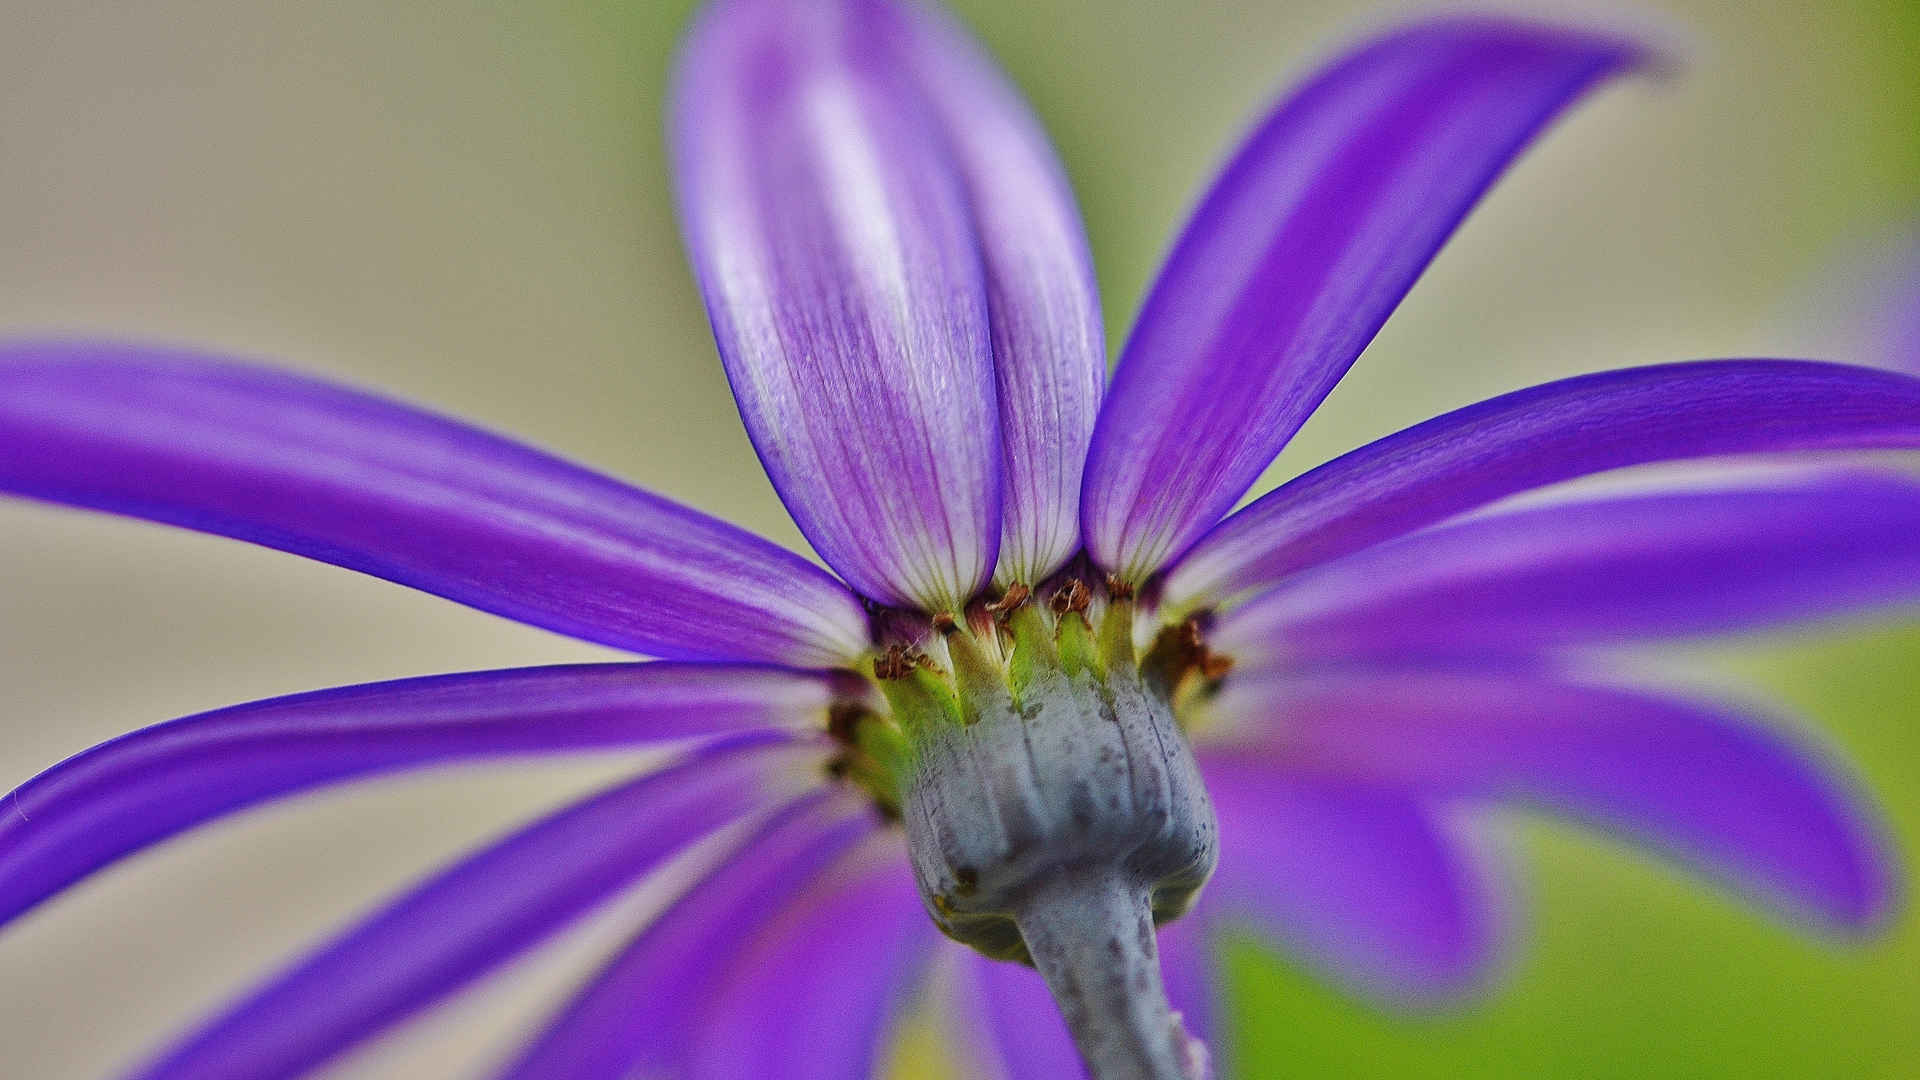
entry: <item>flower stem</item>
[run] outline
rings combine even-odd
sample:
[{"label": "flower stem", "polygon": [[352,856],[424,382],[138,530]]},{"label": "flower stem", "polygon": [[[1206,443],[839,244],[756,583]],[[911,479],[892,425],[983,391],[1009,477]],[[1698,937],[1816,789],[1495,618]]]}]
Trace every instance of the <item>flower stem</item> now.
[{"label": "flower stem", "polygon": [[1036,967],[1045,979],[1094,1080],[1207,1080],[1205,1045],[1187,1035],[1166,999],[1159,967],[1155,930],[1146,890],[1116,872],[1064,868],[1030,893],[1015,919]]}]

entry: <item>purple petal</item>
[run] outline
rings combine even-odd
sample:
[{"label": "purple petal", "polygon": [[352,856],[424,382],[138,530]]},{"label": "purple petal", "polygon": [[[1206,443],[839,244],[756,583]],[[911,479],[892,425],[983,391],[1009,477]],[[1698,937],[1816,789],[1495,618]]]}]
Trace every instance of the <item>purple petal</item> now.
[{"label": "purple petal", "polygon": [[1079,548],[1079,504],[1082,470],[1106,378],[1105,346],[1095,277],[1073,193],[1041,127],[1018,93],[967,34],[939,11],[901,4],[901,48],[947,136],[964,185],[984,261],[999,405],[1004,505],[997,575],[1003,582],[1037,583]]},{"label": "purple petal", "polygon": [[[811,804],[795,807],[757,830],[597,973],[501,1076],[534,1080],[580,1080],[639,1075],[685,1075],[686,1054],[695,1028],[739,951],[768,921],[779,917],[820,871],[875,828],[870,807],[847,793],[833,790]],[[783,984],[790,973],[776,969],[759,971],[759,977]]]},{"label": "purple petal", "polygon": [[845,663],[868,643],[862,608],[842,586],[802,559],[720,521],[451,420],[305,377],[168,350],[113,345],[44,343],[0,346],[0,491],[135,516],[251,541],[362,571],[557,632],[653,655],[825,666]]},{"label": "purple petal", "polygon": [[261,802],[360,776],[483,756],[631,745],[756,728],[821,729],[833,690],[824,677],[770,668],[658,663],[566,666],[439,676],[333,689],[245,704],[149,727],[87,750],[41,773],[0,802],[0,924],[108,863],[203,822]]},{"label": "purple petal", "polygon": [[1920,379],[1866,368],[1788,360],[1723,360],[1615,370],[1543,384],[1475,404],[1397,432],[1316,468],[1264,496],[1216,527],[1169,573],[1163,602],[1179,608],[1222,602],[1271,586],[1297,571],[1527,489],[1593,473],[1644,463],[1727,454],[1840,449],[1920,447]]},{"label": "purple petal", "polygon": [[361,923],[261,988],[135,1075],[144,1080],[262,1080],[296,1076],[455,991],[555,932],[692,841],[741,815],[791,797],[817,776],[800,766],[819,757],[818,748],[736,743],[693,754],[680,763],[569,807],[451,867]]},{"label": "purple petal", "polygon": [[1220,864],[1203,901],[1211,918],[1243,916],[1335,982],[1352,991],[1396,1001],[1420,1001],[1459,994],[1480,985],[1499,958],[1506,909],[1497,878],[1470,847],[1444,829],[1424,799],[1366,783],[1298,775],[1275,757],[1250,752],[1203,754],[1202,765],[1222,830]]},{"label": "purple petal", "polygon": [[894,50],[870,0],[724,0],[709,7],[688,40],[675,93],[673,136],[682,221],[721,352],[746,427],[795,520],[824,559],[865,595],[887,604],[953,610],[989,580],[1000,530],[1000,450],[986,290],[963,189],[931,111]]},{"label": "purple petal", "polygon": [[1523,673],[1345,671],[1229,681],[1218,704],[1223,716],[1244,717],[1265,727],[1262,757],[1288,772],[1417,791],[1426,796],[1512,801],[1583,820],[1679,858],[1779,908],[1843,928],[1862,928],[1884,916],[1890,905],[1893,871],[1869,824],[1871,817],[1826,757],[1800,740],[1712,708],[1648,694],[1589,686]]},{"label": "purple petal", "polygon": [[1493,515],[1416,533],[1308,570],[1222,617],[1210,636],[1212,648],[1254,668],[1313,656],[1522,654],[1556,646],[1731,631],[1920,599],[1920,485],[1908,479],[1871,475],[1842,475],[1786,486],[1596,499]]},{"label": "purple petal", "polygon": [[910,990],[934,948],[943,943],[917,895],[898,836],[889,835],[860,857],[816,880],[806,896],[780,914],[753,945],[733,962],[726,991],[703,1018],[684,1075],[689,1080],[733,1080],[740,1077],[777,1077],[781,1080],[837,1080],[875,1076],[893,1023],[911,1002]]},{"label": "purple petal", "polygon": [[1638,61],[1638,49],[1617,39],[1500,20],[1452,18],[1420,24],[1371,41],[1328,67],[1277,106],[1245,142],[1194,214],[1157,280],[1119,363],[1088,461],[1083,513],[1088,547],[1096,562],[1136,583],[1177,554],[1232,507],[1347,370],[1465,214],[1502,171],[1558,113],[1598,81]]}]

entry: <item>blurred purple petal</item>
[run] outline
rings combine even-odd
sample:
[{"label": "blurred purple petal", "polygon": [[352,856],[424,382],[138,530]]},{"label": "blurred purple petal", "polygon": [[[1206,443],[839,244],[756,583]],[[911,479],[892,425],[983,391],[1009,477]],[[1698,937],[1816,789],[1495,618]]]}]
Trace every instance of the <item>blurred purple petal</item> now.
[{"label": "blurred purple petal", "polygon": [[1209,637],[1212,647],[1247,667],[1290,662],[1306,657],[1523,654],[1557,646],[1733,631],[1920,600],[1920,486],[1906,477],[1837,475],[1794,485],[1593,499],[1489,516],[1419,532],[1305,571],[1221,618]]},{"label": "blurred purple petal", "polygon": [[1636,62],[1638,50],[1622,40],[1501,20],[1449,18],[1393,32],[1343,57],[1278,105],[1246,141],[1200,205],[1167,261],[1121,357],[1088,461],[1083,514],[1088,548],[1098,563],[1136,583],[1179,553],[1231,508],[1348,369],[1455,227],[1499,174],[1559,112],[1602,78]]},{"label": "blurred purple petal", "polygon": [[1428,797],[1462,797],[1514,802],[1573,817],[1678,857],[1778,908],[1843,928],[1863,929],[1887,913],[1893,891],[1892,868],[1869,823],[1872,819],[1826,756],[1797,739],[1714,708],[1625,690],[1587,686],[1529,674],[1364,670],[1229,680],[1217,705],[1222,714],[1266,728],[1262,757],[1288,772],[1414,790]]},{"label": "blurred purple petal", "polygon": [[986,290],[964,193],[935,117],[893,48],[873,0],[724,0],[709,7],[688,39],[675,92],[673,135],[682,216],[695,269],[743,419],[767,469],[800,527],[824,559],[861,592],[882,603],[952,610],[988,581],[1000,531],[1000,450]]},{"label": "blurred purple petal", "polygon": [[1104,334],[1090,256],[1072,191],[1039,123],[991,59],[943,13],[909,4],[898,7],[906,58],[944,128],[964,184],[984,260],[999,404],[1004,504],[997,576],[1004,582],[1037,583],[1079,548],[1079,502],[1082,470],[1106,378]]},{"label": "blurred purple petal", "polygon": [[[738,953],[767,922],[780,917],[822,869],[872,831],[877,823],[870,806],[838,789],[786,811],[752,833],[596,974],[500,1076],[536,1080],[599,1080],[603,1077],[685,1075],[686,1054],[696,1028]],[[760,978],[783,986],[789,973],[774,969],[759,971]]]},{"label": "blurred purple petal", "polygon": [[1365,782],[1297,775],[1276,755],[1215,752],[1203,755],[1202,764],[1222,832],[1219,868],[1202,902],[1211,918],[1242,916],[1338,984],[1352,991],[1400,1002],[1431,1000],[1475,989],[1500,959],[1506,906],[1497,877],[1474,849],[1446,831],[1423,799]]},{"label": "blurred purple petal", "polygon": [[1839,449],[1920,447],[1920,379],[1866,368],[1788,360],[1723,360],[1615,370],[1543,384],[1477,403],[1395,433],[1333,460],[1270,492],[1217,526],[1170,571],[1163,602],[1179,609],[1223,602],[1271,586],[1299,569],[1340,556],[1520,491],[1605,470],[1652,462],[1727,454]]},{"label": "blurred purple petal", "polygon": [[547,629],[637,652],[681,658],[756,660],[803,666],[841,665],[867,645],[863,610],[839,583],[799,557],[710,517],[457,422],[301,376],[170,350],[113,345],[32,343],[0,347],[0,491],[140,517],[251,541],[362,571]]},{"label": "blurred purple petal", "polygon": [[1200,759],[1219,819],[1219,866],[1202,902],[1209,920],[1244,918],[1347,990],[1398,1001],[1421,1001],[1474,990],[1499,960],[1505,907],[1498,880],[1471,849],[1445,829],[1424,800],[1366,783],[1299,776],[1257,751],[1211,751]]},{"label": "blurred purple petal", "polygon": [[814,881],[805,896],[775,917],[761,936],[732,962],[727,988],[702,1021],[683,1075],[688,1080],[734,1080],[743,1076],[786,1080],[838,1080],[875,1076],[893,1024],[911,1003],[910,989],[935,947],[945,944],[927,916],[907,869],[898,837],[889,835]]},{"label": "blurred purple petal", "polygon": [[296,1076],[433,1003],[551,935],[697,838],[749,812],[794,797],[814,776],[802,765],[819,756],[818,748],[735,740],[571,806],[461,861],[379,911],[250,995],[135,1075],[142,1080],[265,1080]]},{"label": "blurred purple petal", "polygon": [[87,750],[41,773],[0,802],[0,924],[112,861],[204,822],[261,802],[360,776],[458,760],[506,754],[625,746],[756,728],[823,729],[832,689],[825,677],[771,668],[663,663],[550,667],[429,677],[340,688],[260,701],[155,725]]}]

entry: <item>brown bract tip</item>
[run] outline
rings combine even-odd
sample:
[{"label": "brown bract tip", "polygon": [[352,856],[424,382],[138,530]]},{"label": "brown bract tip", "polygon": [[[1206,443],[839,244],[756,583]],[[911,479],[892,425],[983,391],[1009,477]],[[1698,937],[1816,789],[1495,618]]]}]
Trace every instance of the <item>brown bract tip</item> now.
[{"label": "brown bract tip", "polygon": [[1091,604],[1091,591],[1083,582],[1076,578],[1070,578],[1055,591],[1049,602],[1050,609],[1057,615],[1086,611]]},{"label": "brown bract tip", "polygon": [[986,610],[997,617],[1004,617],[1025,604],[1031,595],[1031,589],[1026,584],[1017,582],[1010,585],[999,599],[987,605]]},{"label": "brown bract tip", "polygon": [[1204,629],[1199,619],[1189,619],[1180,624],[1162,629],[1140,664],[1143,672],[1172,696],[1189,675],[1196,674],[1208,682],[1216,682],[1227,674],[1233,665],[1232,657],[1213,652],[1206,643]]},{"label": "brown bract tip", "polygon": [[864,706],[848,702],[841,702],[831,706],[828,713],[827,731],[835,741],[845,745],[854,745],[858,725],[869,712]]},{"label": "brown bract tip", "polygon": [[933,667],[933,663],[922,650],[911,650],[905,646],[887,646],[887,651],[874,658],[874,678],[905,678],[913,673],[916,667]]},{"label": "brown bract tip", "polygon": [[917,657],[903,645],[894,644],[888,646],[885,652],[874,659],[874,676],[881,681],[907,678],[917,665]]}]

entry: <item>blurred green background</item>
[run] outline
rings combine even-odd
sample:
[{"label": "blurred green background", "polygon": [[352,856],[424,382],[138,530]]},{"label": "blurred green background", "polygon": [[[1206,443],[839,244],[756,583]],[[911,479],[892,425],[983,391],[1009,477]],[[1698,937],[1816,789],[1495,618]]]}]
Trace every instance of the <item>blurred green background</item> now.
[{"label": "blurred green background", "polygon": [[[507,430],[799,546],[739,427],[676,241],[660,135],[665,72],[690,2],[88,2],[0,7],[0,333],[79,331],[203,343],[374,386]],[[1668,1],[1620,11],[1584,5],[1566,14],[1649,31],[1683,58],[1677,77],[1615,88],[1565,122],[1499,186],[1267,481],[1431,413],[1548,376],[1691,356],[1782,353],[1864,358],[1869,345],[1839,311],[1859,268],[1920,210],[1920,12],[1912,0],[1781,3]],[[1884,936],[1851,947],[1805,939],[1655,864],[1579,833],[1525,822],[1527,934],[1506,983],[1486,1001],[1420,1019],[1385,1018],[1334,995],[1248,943],[1230,950],[1236,1076],[1913,1077],[1920,1068],[1920,918],[1909,908]],[[156,527],[6,502],[0,512],[0,788],[100,739],[157,720],[254,697],[418,673],[605,657],[605,653],[324,566]],[[384,781],[247,816],[108,872],[0,936],[0,1075],[35,1079],[100,1076],[216,1003],[268,963],[490,832],[593,786],[609,765],[552,763]],[[1331,2],[964,0],[956,5],[1035,100],[1081,193],[1116,345],[1172,229],[1226,146],[1271,93],[1345,38],[1416,10]],[[1719,679],[1764,687],[1829,732],[1886,808],[1894,841],[1920,865],[1920,624],[1909,622],[1675,651]],[[458,1076],[497,1053],[619,927],[617,912],[505,981],[338,1067],[339,1076]]]}]

